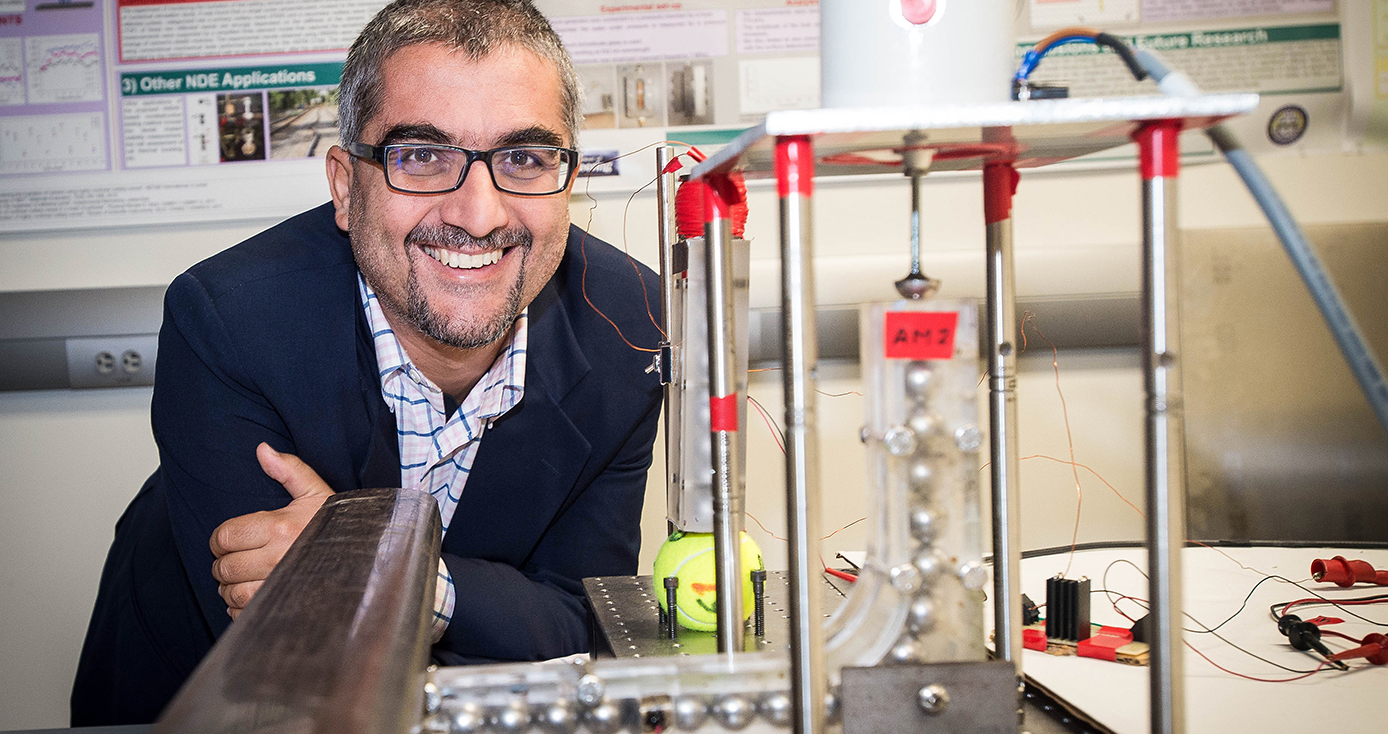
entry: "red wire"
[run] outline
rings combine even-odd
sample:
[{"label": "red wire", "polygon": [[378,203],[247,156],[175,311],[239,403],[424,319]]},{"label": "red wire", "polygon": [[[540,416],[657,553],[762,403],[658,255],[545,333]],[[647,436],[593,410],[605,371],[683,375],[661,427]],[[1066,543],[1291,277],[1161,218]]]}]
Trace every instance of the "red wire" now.
[{"label": "red wire", "polygon": [[1285,616],[1293,606],[1310,605],[1348,606],[1380,604],[1388,603],[1388,598],[1382,599],[1376,599],[1356,600],[1352,599],[1344,600],[1326,599],[1314,597],[1305,598],[1285,603],[1282,607],[1279,616]]},{"label": "red wire", "polygon": [[750,399],[748,400],[763,418],[772,436],[772,437],[784,455],[786,452],[785,448],[777,434],[776,429],[770,417],[758,401]]},{"label": "red wire", "polygon": [[857,577],[849,573],[825,566],[824,571],[831,575],[849,582],[856,582]]},{"label": "red wire", "polygon": [[1188,642],[1184,645],[1210,664],[1221,671],[1234,676],[1245,679],[1259,682],[1280,683],[1290,682],[1303,679],[1315,674],[1328,664],[1324,661],[1320,662],[1316,668],[1311,672],[1289,678],[1278,679],[1262,678],[1248,675],[1236,672],[1223,667],[1213,661],[1203,653]]}]

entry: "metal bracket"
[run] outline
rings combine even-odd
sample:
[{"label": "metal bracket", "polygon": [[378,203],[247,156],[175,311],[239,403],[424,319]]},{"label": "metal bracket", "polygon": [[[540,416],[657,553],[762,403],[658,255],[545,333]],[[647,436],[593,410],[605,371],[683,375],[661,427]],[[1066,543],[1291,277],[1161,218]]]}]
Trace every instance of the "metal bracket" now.
[{"label": "metal bracket", "polygon": [[1018,685],[1013,664],[1001,661],[884,666],[842,669],[841,696],[843,734],[898,734],[902,732],[949,732],[953,734],[1016,734],[1019,729],[1019,702]]}]

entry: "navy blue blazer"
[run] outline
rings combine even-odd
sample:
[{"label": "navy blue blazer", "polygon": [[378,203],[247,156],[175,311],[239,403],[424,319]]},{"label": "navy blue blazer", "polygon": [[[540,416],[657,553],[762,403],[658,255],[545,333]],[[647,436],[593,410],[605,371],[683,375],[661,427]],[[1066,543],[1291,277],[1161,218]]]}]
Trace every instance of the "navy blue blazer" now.
[{"label": "navy blue blazer", "polygon": [[[331,204],[299,215],[195,266],[174,281],[166,295],[151,423],[162,461],[117,523],[70,700],[73,726],[152,722],[230,622],[211,570],[209,539],[214,528],[231,517],[285,506],[290,496],[260,470],[253,451],[260,441],[300,457],[336,490],[401,485],[396,424],[382,397],[372,341],[358,297],[357,270],[346,234],[336,228]],[[615,249],[571,226],[566,253],[556,273],[530,306],[524,399],[486,433],[443,545],[443,557],[456,583],[457,601],[452,622],[433,654],[443,664],[544,659],[584,651],[589,643],[581,578],[636,573],[640,515],[660,406],[658,377],[644,372],[652,357],[627,345],[654,347],[660,338],[645,305],[659,309],[657,276]],[[588,298],[621,328],[621,335],[584,300]]]}]

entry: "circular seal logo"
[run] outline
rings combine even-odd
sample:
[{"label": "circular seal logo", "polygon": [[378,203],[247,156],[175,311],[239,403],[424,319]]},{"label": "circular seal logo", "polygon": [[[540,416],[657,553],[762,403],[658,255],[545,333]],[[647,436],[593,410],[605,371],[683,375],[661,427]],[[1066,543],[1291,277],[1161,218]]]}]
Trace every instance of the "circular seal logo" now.
[{"label": "circular seal logo", "polygon": [[1267,133],[1270,140],[1277,145],[1290,145],[1301,139],[1307,129],[1309,122],[1308,112],[1303,107],[1296,105],[1285,105],[1274,112],[1268,122]]}]

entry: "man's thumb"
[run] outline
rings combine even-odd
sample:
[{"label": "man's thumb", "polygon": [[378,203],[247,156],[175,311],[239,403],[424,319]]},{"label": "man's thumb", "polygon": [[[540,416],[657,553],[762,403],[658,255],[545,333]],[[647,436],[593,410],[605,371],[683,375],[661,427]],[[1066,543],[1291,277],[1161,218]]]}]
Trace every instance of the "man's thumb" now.
[{"label": "man's thumb", "polygon": [[257,446],[256,453],[258,461],[264,472],[273,479],[280,483],[294,500],[317,496],[327,497],[335,492],[318,476],[314,470],[293,454],[281,453],[270,447],[268,443],[263,442]]}]

